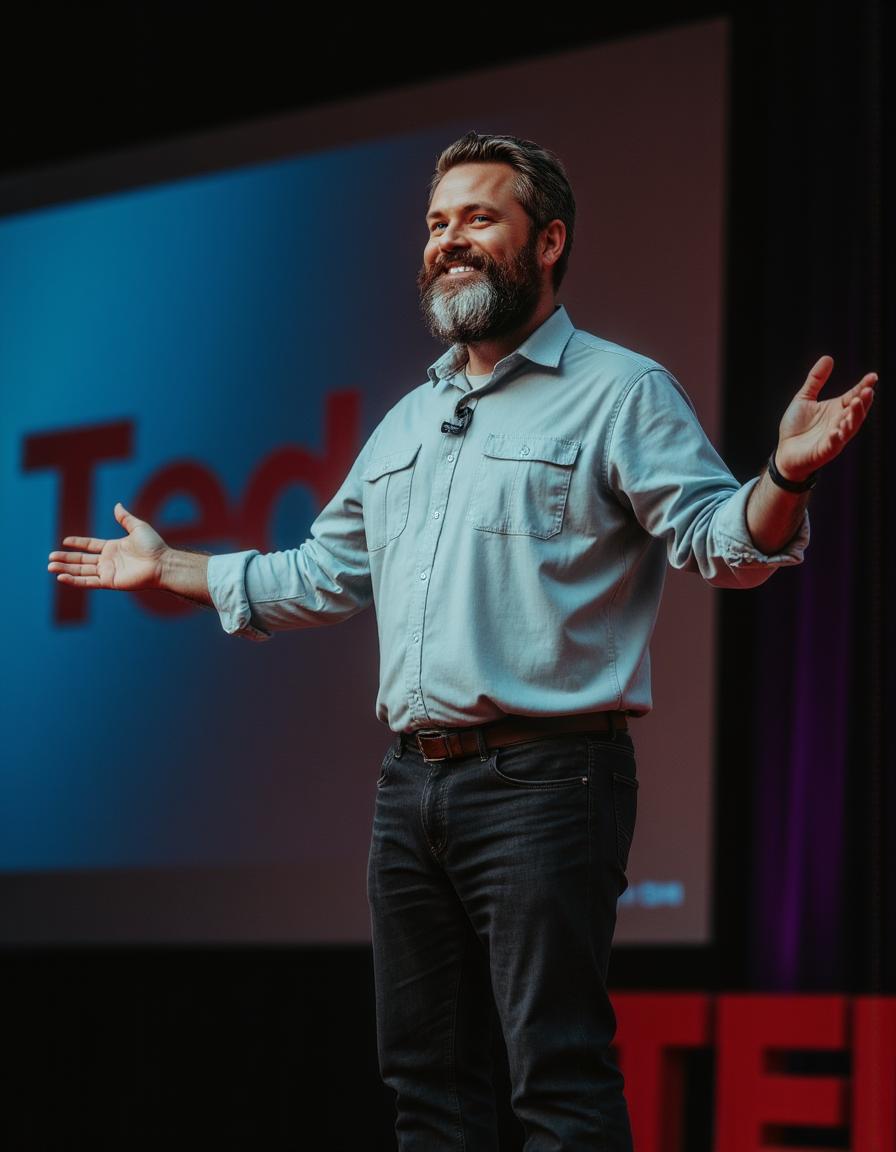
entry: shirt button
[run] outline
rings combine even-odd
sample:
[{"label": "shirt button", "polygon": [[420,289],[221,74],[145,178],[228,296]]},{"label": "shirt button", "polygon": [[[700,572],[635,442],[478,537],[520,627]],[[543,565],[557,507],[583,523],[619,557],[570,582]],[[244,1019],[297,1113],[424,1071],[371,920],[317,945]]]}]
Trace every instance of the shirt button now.
[{"label": "shirt button", "polygon": [[454,454],[450,452],[446,458],[449,463],[453,462],[454,460]]},{"label": "shirt button", "polygon": [[521,449],[521,455],[526,456],[530,455],[530,448],[524,445]]},{"label": "shirt button", "polygon": [[426,580],[428,576],[428,571],[424,571],[420,573],[420,578],[423,582],[424,581]]},{"label": "shirt button", "polygon": [[413,642],[415,643],[419,643],[420,639],[420,634],[418,633],[414,633],[413,636]]},{"label": "shirt button", "polygon": [[435,519],[439,519],[440,517],[440,511],[438,510],[434,510],[432,514],[433,518]]}]

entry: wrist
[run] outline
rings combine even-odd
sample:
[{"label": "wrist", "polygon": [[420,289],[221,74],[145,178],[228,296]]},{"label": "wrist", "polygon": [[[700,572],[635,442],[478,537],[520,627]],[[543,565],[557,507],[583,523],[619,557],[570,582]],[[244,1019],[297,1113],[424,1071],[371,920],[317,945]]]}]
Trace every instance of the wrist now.
[{"label": "wrist", "polygon": [[769,458],[767,470],[770,478],[777,486],[789,492],[797,494],[807,492],[815,486],[817,477],[817,471],[799,474],[790,470],[785,466],[782,470],[777,463],[775,449]]},{"label": "wrist", "polygon": [[208,563],[211,553],[184,548],[178,549],[167,546],[159,560],[159,589],[188,599],[200,604],[211,605],[212,601],[208,588]]},{"label": "wrist", "polygon": [[174,551],[170,546],[166,546],[162,551],[157,562],[156,575],[156,587],[161,590],[168,591],[173,591],[172,584],[172,574],[171,569]]}]

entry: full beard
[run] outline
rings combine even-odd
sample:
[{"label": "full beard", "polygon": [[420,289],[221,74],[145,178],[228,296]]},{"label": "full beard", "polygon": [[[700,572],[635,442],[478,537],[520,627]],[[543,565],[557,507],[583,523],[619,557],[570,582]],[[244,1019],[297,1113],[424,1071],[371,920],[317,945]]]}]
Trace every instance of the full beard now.
[{"label": "full beard", "polygon": [[536,257],[537,237],[534,230],[528,241],[510,261],[501,263],[481,253],[462,255],[463,262],[478,271],[474,279],[451,284],[451,274],[445,271],[447,259],[458,260],[457,254],[442,259],[430,269],[422,268],[417,279],[422,310],[431,334],[442,342],[467,344],[499,337],[521,326],[530,319],[538,303],[540,292],[539,270]]}]

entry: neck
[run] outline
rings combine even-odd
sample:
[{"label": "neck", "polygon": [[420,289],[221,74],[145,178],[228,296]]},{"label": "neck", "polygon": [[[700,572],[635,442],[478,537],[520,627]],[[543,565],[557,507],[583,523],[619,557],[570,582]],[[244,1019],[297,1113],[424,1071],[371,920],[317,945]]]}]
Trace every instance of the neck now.
[{"label": "neck", "polygon": [[493,340],[485,340],[468,344],[468,370],[475,375],[490,373],[498,362],[512,352],[554,312],[556,303],[552,295],[543,298],[527,322]]}]

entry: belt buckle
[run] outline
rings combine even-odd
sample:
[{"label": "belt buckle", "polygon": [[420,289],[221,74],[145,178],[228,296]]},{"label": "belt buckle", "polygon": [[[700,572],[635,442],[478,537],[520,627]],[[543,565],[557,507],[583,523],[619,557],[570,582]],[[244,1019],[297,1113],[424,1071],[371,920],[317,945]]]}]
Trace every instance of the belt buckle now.
[{"label": "belt buckle", "polygon": [[[434,763],[441,762],[451,757],[448,737],[445,733],[438,730],[420,730],[415,735],[418,748],[425,762],[430,763]],[[442,741],[445,755],[437,756],[428,755],[421,742],[421,738],[428,740],[438,739]]]}]

